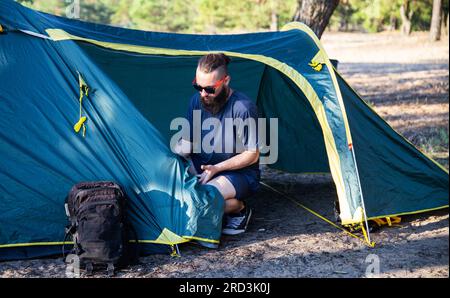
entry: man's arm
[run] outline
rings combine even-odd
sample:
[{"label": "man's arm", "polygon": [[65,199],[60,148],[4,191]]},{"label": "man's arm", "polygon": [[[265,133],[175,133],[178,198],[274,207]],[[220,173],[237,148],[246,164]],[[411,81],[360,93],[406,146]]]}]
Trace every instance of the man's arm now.
[{"label": "man's arm", "polygon": [[214,175],[220,172],[224,171],[233,170],[237,170],[251,165],[257,162],[259,158],[259,151],[258,150],[254,151],[245,151],[230,158],[215,165],[201,165],[203,172],[199,180],[203,184],[207,183]]},{"label": "man's arm", "polygon": [[215,165],[218,168],[219,172],[231,170],[237,170],[251,165],[257,162],[259,158],[259,151],[257,150],[255,151],[245,151]]}]

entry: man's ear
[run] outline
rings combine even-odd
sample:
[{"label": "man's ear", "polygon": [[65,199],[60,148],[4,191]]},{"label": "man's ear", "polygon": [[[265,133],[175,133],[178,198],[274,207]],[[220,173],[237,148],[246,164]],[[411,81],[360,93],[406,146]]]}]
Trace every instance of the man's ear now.
[{"label": "man's ear", "polygon": [[224,82],[224,84],[228,86],[231,80],[231,76],[229,75],[227,75],[227,77]]}]

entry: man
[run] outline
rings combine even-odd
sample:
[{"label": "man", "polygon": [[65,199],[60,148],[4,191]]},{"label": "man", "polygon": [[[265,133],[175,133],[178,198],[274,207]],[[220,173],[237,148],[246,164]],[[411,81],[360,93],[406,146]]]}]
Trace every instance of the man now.
[{"label": "man", "polygon": [[[259,186],[260,175],[259,164],[259,151],[257,145],[257,122],[258,114],[256,105],[244,94],[230,88],[230,76],[227,68],[230,58],[223,54],[208,54],[199,59],[193,86],[198,92],[191,98],[187,116],[191,129],[191,139],[187,140],[182,139],[179,143],[175,152],[185,156],[189,155],[199,177],[199,183],[215,186],[225,199],[225,214],[223,218],[223,228],[222,233],[228,235],[235,235],[245,232],[253,211],[245,204],[244,199],[255,193]],[[207,121],[214,120],[220,124],[221,129],[213,130],[203,130],[204,126],[195,128],[195,114],[200,115],[202,125]],[[215,149],[211,152],[201,146],[201,150],[193,150],[198,143],[204,145],[207,135],[215,137],[208,139]],[[195,129],[201,129],[201,140],[194,144],[192,138]],[[241,123],[242,127],[229,127],[230,120]],[[244,125],[250,123],[255,125]]]}]

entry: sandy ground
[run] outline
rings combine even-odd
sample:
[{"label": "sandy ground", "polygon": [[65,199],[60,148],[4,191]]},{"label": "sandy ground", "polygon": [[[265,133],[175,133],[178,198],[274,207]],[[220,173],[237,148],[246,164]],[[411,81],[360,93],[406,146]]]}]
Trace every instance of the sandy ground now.
[{"label": "sandy ground", "polygon": [[[171,257],[167,255],[154,255],[140,258],[141,264],[119,272],[117,277],[365,277],[371,265],[379,264],[379,277],[449,277],[449,246],[448,209],[425,214],[403,217],[401,225],[384,229],[371,235],[377,244],[375,248],[369,248],[359,240],[352,238],[300,208],[292,202],[263,188],[260,193],[249,201],[255,212],[247,233],[240,236],[225,236],[219,249],[212,250],[189,244],[180,246],[182,257]],[[444,164],[448,165],[449,80],[448,39],[432,44],[428,42],[426,34],[415,34],[410,38],[406,39],[396,34],[324,34],[323,43],[330,57],[340,60],[339,71],[349,82],[392,126],[419,146],[442,134],[439,130],[446,129],[448,142],[433,154]],[[322,215],[333,219],[333,202],[336,197],[336,191],[330,176],[325,174],[311,175],[288,174],[266,169],[263,173],[264,181],[287,193],[297,201],[315,210],[320,210]],[[0,263],[0,277],[65,277],[65,266],[60,258],[43,259]],[[98,273],[95,277],[104,277],[103,273]]]}]

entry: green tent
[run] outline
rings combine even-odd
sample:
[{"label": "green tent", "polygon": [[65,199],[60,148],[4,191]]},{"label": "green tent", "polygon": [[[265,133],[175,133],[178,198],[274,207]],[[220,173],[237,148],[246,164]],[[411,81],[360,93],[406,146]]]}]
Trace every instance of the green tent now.
[{"label": "green tent", "polygon": [[193,90],[191,84],[199,56],[211,52],[223,52],[233,58],[230,68],[233,86],[255,100],[263,117],[279,119],[278,161],[270,167],[286,171],[302,173],[331,172],[338,196],[342,225],[361,224],[364,220],[420,212],[448,207],[448,171],[422,153],[395,131],[365,103],[335,70],[318,39],[308,27],[299,23],[288,24],[282,31],[231,35],[193,35],[137,31],[66,19],[31,10],[11,1],[0,1],[0,156],[0,260],[44,256],[60,252],[67,222],[63,204],[70,187],[77,182],[93,180],[114,180],[123,186],[130,198],[129,215],[146,252],[161,252],[176,244],[194,240],[206,245],[215,246],[219,243],[223,199],[214,187],[199,185],[195,177],[188,173],[186,162],[171,152],[169,146],[171,119],[184,116]]}]

